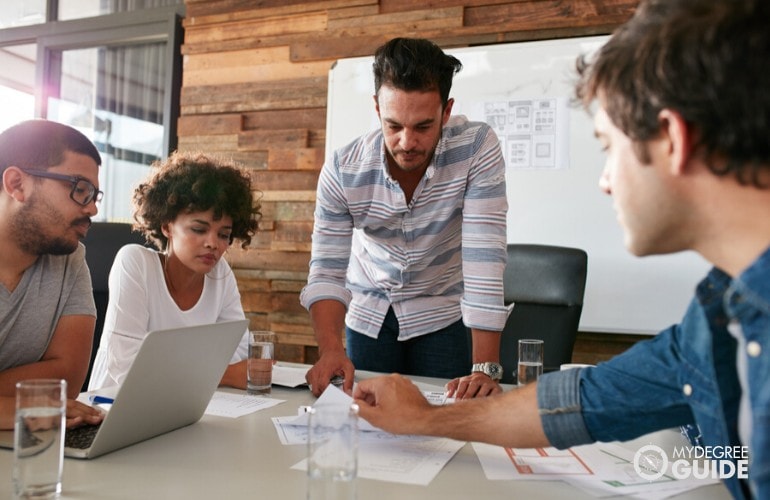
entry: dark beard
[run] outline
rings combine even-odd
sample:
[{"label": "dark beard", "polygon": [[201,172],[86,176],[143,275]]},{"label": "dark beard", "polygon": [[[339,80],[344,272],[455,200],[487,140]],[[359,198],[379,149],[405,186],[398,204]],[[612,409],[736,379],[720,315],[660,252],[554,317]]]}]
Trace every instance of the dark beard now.
[{"label": "dark beard", "polygon": [[[65,222],[60,212],[47,202],[39,201],[36,197],[32,196],[11,221],[11,228],[12,236],[23,251],[33,255],[65,255],[73,253],[77,249],[78,241],[71,241],[61,237],[52,237],[46,234],[46,229],[55,231],[72,225]],[[78,219],[75,224],[83,221]]]}]

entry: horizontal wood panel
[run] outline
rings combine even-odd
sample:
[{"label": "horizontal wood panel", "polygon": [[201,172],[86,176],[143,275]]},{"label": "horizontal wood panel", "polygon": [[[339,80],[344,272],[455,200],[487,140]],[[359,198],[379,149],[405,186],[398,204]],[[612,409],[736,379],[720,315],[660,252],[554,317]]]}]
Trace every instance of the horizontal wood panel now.
[{"label": "horizontal wood panel", "polygon": [[255,183],[265,191],[279,190],[284,191],[292,188],[310,190],[315,190],[317,183],[319,173],[315,171],[292,171],[274,172],[256,171],[252,170],[251,173]]},{"label": "horizontal wood panel", "polygon": [[[483,5],[506,4],[513,3],[517,0],[428,0],[416,2],[413,0],[379,0],[381,13],[401,12],[413,10],[417,8],[421,9],[440,8],[459,6],[476,6]],[[528,1],[532,4],[532,0],[518,0],[521,1]]]},{"label": "horizontal wood panel", "polygon": [[298,15],[233,21],[207,25],[190,25],[185,28],[185,43],[228,41],[250,37],[267,37],[279,35],[288,35],[321,31],[327,28],[327,16],[324,12],[313,15],[302,14]]},{"label": "horizontal wood panel", "polygon": [[378,0],[331,0],[315,1],[311,0],[287,1],[280,0],[269,2],[262,1],[257,4],[252,0],[229,1],[187,0],[187,14],[184,22],[184,26],[224,23],[231,21],[258,18],[272,17],[290,14],[304,13],[311,14],[321,11],[336,10],[343,10],[353,7],[378,4]]},{"label": "horizontal wood panel", "polygon": [[218,85],[187,87],[183,88],[180,99],[182,115],[186,115],[244,112],[247,117],[246,129],[251,128],[248,123],[248,112],[295,109],[325,109],[327,97],[328,75],[311,78],[306,77],[290,80],[284,80],[238,83],[226,83]]},{"label": "horizontal wood panel", "polygon": [[249,249],[243,250],[238,247],[232,246],[228,251],[228,260],[233,268],[259,269],[278,271],[288,271],[305,273],[305,278],[308,271],[309,253],[307,252],[288,253]]},{"label": "horizontal wood panel", "polygon": [[391,14],[364,15],[359,17],[339,18],[328,22],[329,33],[335,36],[345,33],[353,27],[360,33],[368,35],[385,32],[393,34],[393,26],[400,26],[405,30],[421,27],[429,28],[437,22],[442,24],[446,30],[463,26],[463,7],[454,7],[452,8],[430,9],[416,10]]},{"label": "horizontal wood panel", "polygon": [[184,73],[209,70],[219,70],[252,66],[258,66],[284,63],[288,60],[289,50],[288,45],[250,50],[230,50],[223,52],[215,52],[204,54],[191,55],[184,58]]},{"label": "horizontal wood panel", "polygon": [[285,109],[269,110],[247,113],[243,113],[243,130],[247,130],[267,128],[279,128],[283,129],[290,128],[325,129],[326,123],[326,108],[325,107],[293,109]]},{"label": "horizontal wood panel", "polygon": [[[271,281],[278,280],[302,281],[307,278],[307,266],[302,270],[297,271],[273,269],[259,269],[238,267],[231,262],[229,256],[227,260],[231,265],[238,281],[242,279],[258,279],[263,278]],[[232,251],[232,246],[231,248],[228,252]]]},{"label": "horizontal wood panel", "polygon": [[271,148],[269,152],[269,168],[275,170],[320,170],[324,160],[324,150],[321,148],[306,148],[296,147],[291,149],[277,148]]},{"label": "horizontal wood panel", "polygon": [[307,148],[309,141],[309,133],[307,129],[280,129],[276,130],[258,130],[244,131],[238,135],[238,150],[244,151],[268,150],[275,147],[283,149],[286,148]]},{"label": "horizontal wood panel", "polygon": [[268,201],[287,201],[310,202],[315,203],[316,195],[316,190],[315,187],[311,190],[302,191],[300,190],[293,191],[287,190],[275,190],[262,193],[262,199]]},{"label": "horizontal wood panel", "polygon": [[624,22],[632,13],[636,3],[628,0],[612,0],[600,5],[595,1],[587,0],[575,0],[568,2],[554,0],[550,1],[509,3],[504,5],[469,7],[465,9],[465,26],[487,26],[494,23],[502,30],[509,31],[527,31],[545,29],[595,25],[599,18],[602,24]]},{"label": "horizontal wood panel", "polygon": [[294,78],[298,78],[310,76],[326,76],[331,66],[331,61],[320,61],[318,62],[303,62],[299,63],[289,62],[284,62],[272,64],[262,64],[232,67],[224,71],[220,68],[196,70],[185,71],[183,79],[186,86],[206,86],[233,83],[244,83],[258,81],[279,81]]},{"label": "horizontal wood panel", "polygon": [[197,115],[181,116],[177,123],[177,131],[180,136],[188,136],[221,134],[225,135],[230,134],[236,134],[243,130],[244,116],[239,113],[237,114]]}]

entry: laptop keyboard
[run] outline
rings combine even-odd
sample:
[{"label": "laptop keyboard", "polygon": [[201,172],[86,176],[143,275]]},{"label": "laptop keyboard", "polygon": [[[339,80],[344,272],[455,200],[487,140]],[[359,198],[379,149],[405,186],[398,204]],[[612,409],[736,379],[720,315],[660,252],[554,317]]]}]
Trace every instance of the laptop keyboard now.
[{"label": "laptop keyboard", "polygon": [[85,449],[90,447],[97,432],[100,427],[101,423],[93,425],[85,425],[75,428],[67,429],[65,433],[65,447],[80,449]]}]

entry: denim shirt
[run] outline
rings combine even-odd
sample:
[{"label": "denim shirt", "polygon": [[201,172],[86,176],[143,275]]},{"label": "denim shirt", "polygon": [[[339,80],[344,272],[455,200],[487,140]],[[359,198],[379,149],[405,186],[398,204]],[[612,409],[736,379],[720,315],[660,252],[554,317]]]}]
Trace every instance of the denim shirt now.
[{"label": "denim shirt", "polygon": [[[751,497],[770,498],[770,248],[735,280],[716,268],[697,286],[696,294],[681,323],[665,330],[651,340],[640,342],[624,353],[595,367],[546,374],[538,382],[538,404],[545,433],[554,447],[563,448],[596,441],[624,441],[658,430],[696,423],[700,427],[704,446],[742,446],[738,434],[738,411],[742,391],[739,382],[736,366],[737,342],[726,329],[731,319],[739,322],[746,340],[749,389],[753,433],[749,447],[749,464],[748,479]],[[748,498],[737,476],[723,480],[734,498]]]}]

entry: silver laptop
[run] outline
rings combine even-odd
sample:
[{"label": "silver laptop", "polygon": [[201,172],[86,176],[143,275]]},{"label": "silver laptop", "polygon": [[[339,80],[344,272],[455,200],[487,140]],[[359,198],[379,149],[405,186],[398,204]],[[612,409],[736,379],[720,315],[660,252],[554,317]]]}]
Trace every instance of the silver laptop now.
[{"label": "silver laptop", "polygon": [[[108,413],[96,431],[90,446],[84,448],[65,446],[65,456],[79,458],[93,458],[196,422],[201,418],[216,389],[235,350],[246,331],[248,320],[243,320],[150,332],[145,338],[123,383],[117,391]],[[13,447],[13,431],[1,431],[0,445]],[[95,394],[109,395],[109,389],[91,392]]]}]

